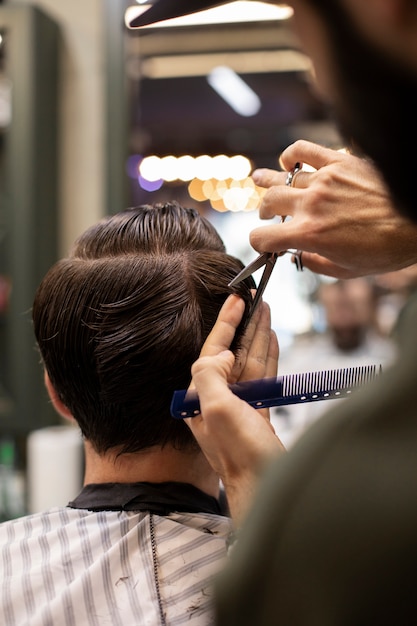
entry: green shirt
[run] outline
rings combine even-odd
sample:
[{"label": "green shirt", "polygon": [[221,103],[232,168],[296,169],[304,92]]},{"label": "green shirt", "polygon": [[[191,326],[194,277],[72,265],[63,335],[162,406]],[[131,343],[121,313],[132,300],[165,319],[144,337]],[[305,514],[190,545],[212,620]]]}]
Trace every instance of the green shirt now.
[{"label": "green shirt", "polygon": [[342,626],[400,626],[417,623],[417,295],[413,295],[402,313],[398,327],[399,354],[397,362],[373,383],[357,392],[341,406],[334,407],[305,434],[291,450],[271,464],[250,515],[231,553],[230,562],[217,582],[217,626]]}]

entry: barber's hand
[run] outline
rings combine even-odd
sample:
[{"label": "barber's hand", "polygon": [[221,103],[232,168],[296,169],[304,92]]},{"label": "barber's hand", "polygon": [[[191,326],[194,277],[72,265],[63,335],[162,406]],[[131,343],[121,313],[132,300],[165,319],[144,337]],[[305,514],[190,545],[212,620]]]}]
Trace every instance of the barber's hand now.
[{"label": "barber's hand", "polygon": [[235,295],[229,297],[221,309],[217,321],[203,347],[200,357],[192,367],[192,385],[199,395],[201,414],[186,421],[211,465],[221,479],[225,488],[232,515],[237,522],[243,517],[252,500],[253,493],[266,461],[272,456],[284,451],[284,447],[274,432],[266,412],[254,409],[230,391],[228,384],[241,380],[277,376],[278,345],[275,333],[271,332],[269,307],[262,303],[248,327],[238,358],[228,349],[244,312],[244,302]]},{"label": "barber's hand", "polygon": [[[267,219],[281,215],[288,215],[294,218],[283,223],[276,223],[253,230],[250,236],[250,242],[257,251],[279,252],[288,248],[303,250],[302,261],[304,266],[315,272],[341,278],[348,278],[397,270],[417,262],[416,242],[417,238],[417,226],[404,218],[394,209],[388,192],[377,170],[366,160],[347,154],[341,153],[309,142],[300,140],[291,145],[281,154],[280,161],[283,172],[266,169],[255,170],[252,175],[257,185],[268,189],[260,207],[260,218]],[[296,163],[305,164],[315,168],[314,172],[301,171],[295,175],[291,186],[285,185],[287,174]]]}]

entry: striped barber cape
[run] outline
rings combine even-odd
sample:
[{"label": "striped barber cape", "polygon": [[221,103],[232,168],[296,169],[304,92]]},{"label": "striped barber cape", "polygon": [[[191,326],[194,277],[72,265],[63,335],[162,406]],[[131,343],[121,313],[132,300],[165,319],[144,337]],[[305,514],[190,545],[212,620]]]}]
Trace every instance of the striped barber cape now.
[{"label": "striped barber cape", "polygon": [[[83,493],[79,497],[67,507],[53,509],[0,524],[1,579],[0,624],[4,626],[131,626],[135,625],[152,626],[205,626],[213,623],[212,606],[212,579],[222,566],[226,557],[226,542],[232,530],[231,519],[216,512],[210,512],[211,504],[201,507],[204,512],[170,511],[176,504],[169,503],[163,512],[130,510],[139,506],[135,497],[109,511],[105,493],[103,505],[91,505],[92,498],[86,493],[92,509],[84,508]],[[200,494],[204,501],[211,497],[187,485]],[[193,508],[185,503],[184,508]]]}]

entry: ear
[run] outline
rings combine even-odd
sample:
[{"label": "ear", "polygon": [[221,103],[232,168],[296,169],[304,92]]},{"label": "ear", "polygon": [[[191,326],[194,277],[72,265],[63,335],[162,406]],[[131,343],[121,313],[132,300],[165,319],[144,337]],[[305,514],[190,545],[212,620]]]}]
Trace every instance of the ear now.
[{"label": "ear", "polygon": [[66,406],[59,397],[52,383],[45,368],[44,373],[44,380],[47,391],[50,399],[56,411],[63,417],[72,421],[74,421],[72,414]]}]

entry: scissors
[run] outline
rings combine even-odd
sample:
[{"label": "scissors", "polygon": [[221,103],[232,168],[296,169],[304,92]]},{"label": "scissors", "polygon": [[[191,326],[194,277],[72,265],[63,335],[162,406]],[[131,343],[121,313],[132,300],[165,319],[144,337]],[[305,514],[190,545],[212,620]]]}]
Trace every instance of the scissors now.
[{"label": "scissors", "polygon": [[236,277],[227,285],[231,288],[247,278],[260,268],[265,266],[261,279],[257,288],[255,297],[248,317],[247,322],[250,320],[261,300],[278,257],[288,253],[293,255],[297,271],[303,271],[302,257],[302,251],[289,249],[278,253],[265,252],[261,254],[238,273]]}]

